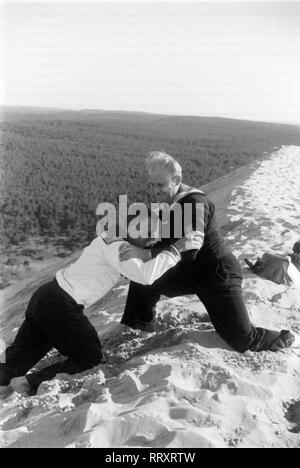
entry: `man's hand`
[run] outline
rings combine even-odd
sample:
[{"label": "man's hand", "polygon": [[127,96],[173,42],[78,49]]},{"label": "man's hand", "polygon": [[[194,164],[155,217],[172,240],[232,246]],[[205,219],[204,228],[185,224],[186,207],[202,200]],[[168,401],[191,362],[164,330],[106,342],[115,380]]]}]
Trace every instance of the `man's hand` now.
[{"label": "man's hand", "polygon": [[180,239],[177,240],[174,244],[174,245],[178,250],[180,252],[185,252],[191,250],[200,250],[203,244],[203,237],[204,237],[202,233],[197,231],[192,231],[192,232],[188,234],[184,237]]},{"label": "man's hand", "polygon": [[145,250],[134,246],[129,244],[124,243],[120,246],[119,253],[119,258],[121,262],[123,262],[129,260],[133,258],[137,258],[140,259],[145,262],[146,262],[152,259],[150,250]]}]

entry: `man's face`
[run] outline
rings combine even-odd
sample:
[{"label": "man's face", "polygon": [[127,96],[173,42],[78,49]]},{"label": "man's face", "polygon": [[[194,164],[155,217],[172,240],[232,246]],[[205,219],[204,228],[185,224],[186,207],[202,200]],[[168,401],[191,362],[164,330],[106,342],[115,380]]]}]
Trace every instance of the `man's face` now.
[{"label": "man's face", "polygon": [[156,167],[153,171],[149,172],[149,182],[154,200],[161,203],[171,203],[173,199],[177,193],[181,182],[180,176],[173,176],[165,171],[165,169],[161,169],[160,167]]}]

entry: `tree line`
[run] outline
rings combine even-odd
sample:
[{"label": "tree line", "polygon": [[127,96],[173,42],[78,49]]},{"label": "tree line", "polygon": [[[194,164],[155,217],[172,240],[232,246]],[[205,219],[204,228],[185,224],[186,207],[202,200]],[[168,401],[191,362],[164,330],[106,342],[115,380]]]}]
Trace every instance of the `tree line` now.
[{"label": "tree line", "polygon": [[288,144],[300,144],[300,132],[298,127],[243,122],[220,119],[156,116],[141,114],[82,112],[29,112],[5,111],[2,116],[1,126],[0,209],[0,240],[2,245],[19,244],[32,235],[56,239],[59,235],[69,237],[78,248],[95,235],[96,216],[95,211],[99,203],[106,201],[116,203],[120,194],[127,194],[130,201],[148,201],[149,194],[144,168],[144,159],[148,151],[163,149],[179,159],[183,167],[185,182],[198,187],[225,174],[231,170],[256,159],[277,146]]}]

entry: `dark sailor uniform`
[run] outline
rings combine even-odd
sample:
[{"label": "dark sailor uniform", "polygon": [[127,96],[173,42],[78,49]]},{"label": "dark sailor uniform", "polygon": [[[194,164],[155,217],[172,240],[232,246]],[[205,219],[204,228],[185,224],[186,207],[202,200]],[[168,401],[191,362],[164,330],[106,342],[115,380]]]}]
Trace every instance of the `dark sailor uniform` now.
[{"label": "dark sailor uniform", "polygon": [[[105,232],[84,249],[79,258],[73,263],[65,268],[58,271],[54,280],[42,286],[35,292],[30,300],[25,313],[25,319],[16,336],[14,342],[5,350],[6,363],[0,363],[0,386],[6,386],[10,384],[11,379],[25,375],[34,392],[44,380],[50,380],[59,373],[75,374],[96,366],[103,361],[102,346],[97,332],[85,314],[85,309],[99,300],[117,283],[122,275],[129,279],[145,285],[150,285],[168,270],[172,268],[180,261],[181,257],[174,245],[164,249],[159,254],[146,263],[139,259],[131,259],[122,263],[119,258],[119,248],[125,241],[121,238],[110,238]],[[67,359],[38,370],[31,370],[52,348],[56,348]]]},{"label": "dark sailor uniform", "polygon": [[[196,218],[197,214],[197,204],[203,204],[203,219],[202,234],[203,240],[199,249],[195,249],[182,254],[182,260],[172,269],[167,272],[149,287],[134,282],[130,283],[129,292],[123,318],[122,323],[135,329],[139,329],[151,332],[155,330],[156,305],[162,295],[169,297],[173,297],[190,294],[196,294],[204,305],[217,332],[231,347],[240,352],[245,352],[246,350],[261,351],[270,349],[272,344],[280,335],[279,331],[256,327],[251,323],[242,293],[242,271],[238,261],[225,241],[218,227],[215,212],[215,207],[211,200],[201,191],[182,185],[174,201],[184,207],[184,204],[191,204],[193,217],[192,221],[193,229],[199,229],[199,223]],[[169,239],[163,239],[150,249],[153,257],[176,240],[171,226]],[[183,220],[183,226],[188,224]]]}]

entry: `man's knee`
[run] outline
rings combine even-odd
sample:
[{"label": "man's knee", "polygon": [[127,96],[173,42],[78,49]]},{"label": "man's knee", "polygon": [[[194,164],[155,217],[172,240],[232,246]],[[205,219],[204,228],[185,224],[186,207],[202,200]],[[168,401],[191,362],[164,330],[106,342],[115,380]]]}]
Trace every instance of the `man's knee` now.
[{"label": "man's knee", "polygon": [[81,370],[82,372],[88,370],[92,369],[100,365],[105,363],[105,361],[103,353],[100,354],[102,355],[96,358],[95,357],[80,361]]},{"label": "man's knee", "polygon": [[83,356],[80,360],[87,369],[89,369],[97,366],[103,362],[104,358],[104,354],[100,343],[99,342],[95,342],[94,346],[91,346],[87,353]]}]

